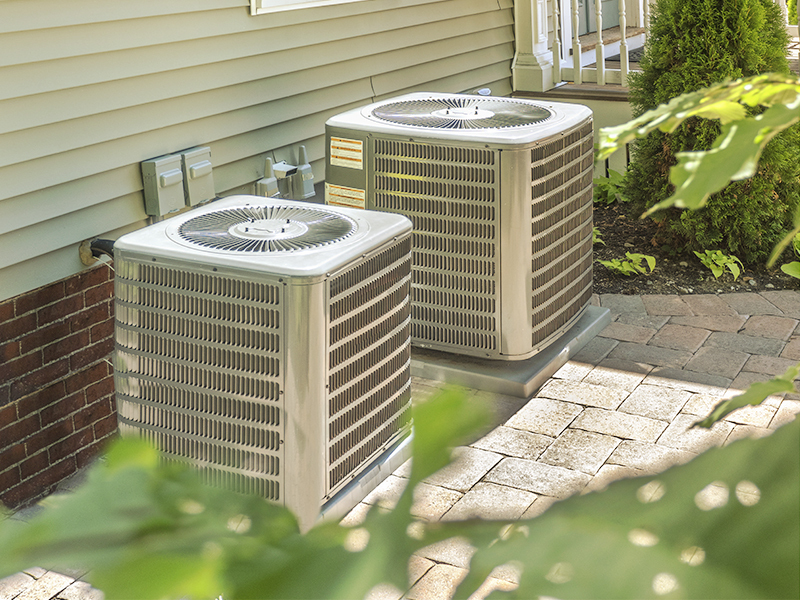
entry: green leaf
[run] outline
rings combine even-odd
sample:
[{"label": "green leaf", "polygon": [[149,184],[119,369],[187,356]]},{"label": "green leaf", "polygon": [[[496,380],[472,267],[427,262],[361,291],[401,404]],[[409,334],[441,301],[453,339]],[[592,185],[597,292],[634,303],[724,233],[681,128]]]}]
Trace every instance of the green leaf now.
[{"label": "green leaf", "polygon": [[125,561],[112,571],[105,570],[93,577],[93,584],[101,589],[109,600],[117,599],[157,600],[167,597],[217,598],[225,591],[220,578],[220,561],[212,556],[144,555],[138,554]]},{"label": "green leaf", "polygon": [[800,262],[794,260],[793,262],[785,264],[780,267],[783,272],[792,277],[800,279]]},{"label": "green leaf", "polygon": [[800,371],[800,364],[788,368],[784,374],[765,382],[758,382],[753,384],[743,393],[730,399],[719,402],[707,418],[697,422],[694,426],[709,428],[716,422],[737,409],[747,405],[755,405],[759,404],[770,395],[794,391],[794,381]]},{"label": "green leaf", "polygon": [[410,488],[450,463],[452,448],[465,442],[478,429],[486,425],[491,417],[488,407],[483,403],[467,398],[463,391],[455,389],[448,389],[431,400],[418,404],[414,410],[414,429],[413,452],[414,457],[409,486]]}]

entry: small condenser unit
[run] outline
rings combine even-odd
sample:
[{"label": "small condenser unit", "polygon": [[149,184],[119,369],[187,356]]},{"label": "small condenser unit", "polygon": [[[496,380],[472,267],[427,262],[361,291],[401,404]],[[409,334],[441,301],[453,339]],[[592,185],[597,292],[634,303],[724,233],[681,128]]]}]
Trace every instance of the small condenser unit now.
[{"label": "small condenser unit", "polygon": [[518,360],[531,357],[567,330],[581,315],[592,293],[592,207],[593,129],[591,110],[579,105],[507,98],[431,93],[414,93],[343,113],[327,121],[326,203],[403,214],[413,221],[412,343],[418,347],[503,360]]},{"label": "small condenser unit", "polygon": [[405,459],[411,425],[410,343],[411,223],[404,216],[249,196],[232,196],[123,236],[115,244],[116,341],[115,380],[121,434],[144,437],[161,450],[163,457],[196,465],[210,483],[264,496],[293,510],[305,531],[335,503],[340,513],[354,505]]}]

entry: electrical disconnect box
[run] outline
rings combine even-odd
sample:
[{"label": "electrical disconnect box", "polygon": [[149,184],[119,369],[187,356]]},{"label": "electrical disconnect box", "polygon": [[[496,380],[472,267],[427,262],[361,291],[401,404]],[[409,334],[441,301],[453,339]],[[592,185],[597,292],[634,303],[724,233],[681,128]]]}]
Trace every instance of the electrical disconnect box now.
[{"label": "electrical disconnect box", "polygon": [[182,165],[184,176],[184,186],[186,202],[191,207],[215,197],[210,148],[205,147],[189,149],[181,153]]},{"label": "electrical disconnect box", "polygon": [[144,190],[146,215],[161,216],[184,207],[186,203],[184,193],[181,155],[169,155],[141,162]]},{"label": "electrical disconnect box", "polygon": [[161,216],[188,206],[194,206],[205,201],[213,199],[215,196],[210,147],[197,147],[177,153],[148,160],[141,163],[144,189],[146,215]]}]

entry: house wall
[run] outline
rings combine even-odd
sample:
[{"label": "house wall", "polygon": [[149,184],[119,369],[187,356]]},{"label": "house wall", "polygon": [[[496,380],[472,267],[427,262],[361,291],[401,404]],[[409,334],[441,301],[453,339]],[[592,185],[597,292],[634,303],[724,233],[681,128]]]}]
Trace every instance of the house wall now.
[{"label": "house wall", "polygon": [[[462,92],[489,86],[496,95],[510,94],[514,45],[512,0],[373,0],[251,16],[247,0],[139,0],[130,3],[101,0],[5,0],[0,3],[0,307],[0,349],[0,427],[14,427],[0,438],[0,492],[13,485],[21,459],[20,440],[48,427],[48,417],[27,418],[29,407],[45,401],[29,399],[45,389],[69,385],[73,372],[67,346],[88,333],[70,329],[90,297],[111,309],[112,290],[108,281],[84,295],[82,303],[66,293],[107,267],[86,268],[79,260],[79,243],[98,237],[112,238],[150,223],[144,209],[140,161],[196,146],[210,146],[216,195],[252,192],[254,181],[263,176],[265,157],[295,162],[299,144],[306,146],[317,182],[324,180],[324,123],[332,114],[411,90]],[[56,290],[65,290],[54,323],[38,317]],[[27,340],[56,323],[64,335],[40,347]],[[108,328],[88,332],[89,343],[110,352],[112,331]],[[89,385],[108,386],[109,374],[97,359]],[[65,353],[51,370],[44,370],[45,353]],[[63,440],[75,435],[75,419],[71,429],[63,425]]]},{"label": "house wall", "polygon": [[111,365],[106,359],[113,346],[113,272],[106,264],[98,266],[0,304],[0,472],[0,501],[9,506],[16,506],[49,490],[62,480],[87,464],[116,429],[113,396],[114,389]]}]

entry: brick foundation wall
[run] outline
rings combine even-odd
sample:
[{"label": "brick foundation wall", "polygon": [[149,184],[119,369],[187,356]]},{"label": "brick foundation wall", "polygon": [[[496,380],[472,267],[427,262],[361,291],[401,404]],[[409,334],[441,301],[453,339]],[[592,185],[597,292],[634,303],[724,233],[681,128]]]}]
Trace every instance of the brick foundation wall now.
[{"label": "brick foundation wall", "polygon": [[61,481],[89,463],[117,428],[112,366],[109,361],[113,346],[113,270],[106,264],[99,265],[68,278],[0,303],[0,501],[11,508],[23,505],[48,493]]}]

